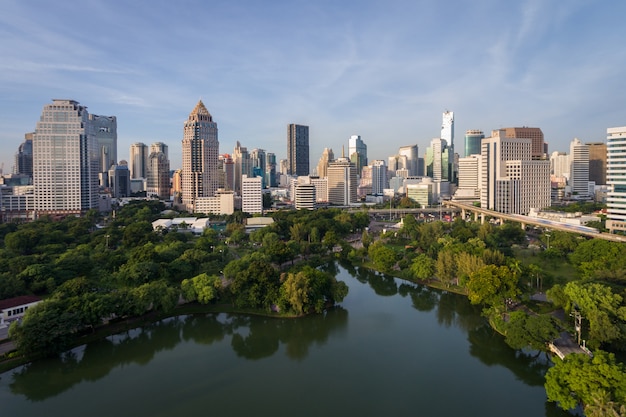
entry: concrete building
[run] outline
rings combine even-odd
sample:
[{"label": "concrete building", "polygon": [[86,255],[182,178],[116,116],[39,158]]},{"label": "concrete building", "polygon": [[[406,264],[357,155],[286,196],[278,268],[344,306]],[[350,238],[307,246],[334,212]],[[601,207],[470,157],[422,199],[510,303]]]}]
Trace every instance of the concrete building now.
[{"label": "concrete building", "polygon": [[387,171],[387,167],[384,160],[374,160],[370,166],[371,170],[371,182],[372,188],[371,195],[383,195],[383,190],[389,188],[389,185]]},{"label": "concrete building", "polygon": [[[311,210],[315,209],[316,205],[316,187],[310,181],[310,177],[298,177],[298,182],[295,186],[295,192],[294,205],[296,209],[306,209]],[[305,178],[309,179],[307,183],[307,181],[300,182],[300,178]]]},{"label": "concrete building", "polygon": [[29,176],[31,184],[32,183],[33,171],[33,139],[34,133],[26,133],[24,142],[18,147],[18,151],[15,156],[15,162],[13,172],[15,174],[23,174]]},{"label": "concrete building", "polygon": [[507,138],[505,129],[493,131],[491,137],[483,139],[481,145],[481,207],[505,213],[526,215],[533,208],[544,208],[550,206],[550,165],[549,161],[532,160],[532,139]]},{"label": "concrete building", "polygon": [[305,176],[310,174],[309,163],[309,127],[307,126],[295,124],[289,124],[287,131],[287,154],[288,168],[287,173],[288,175]]},{"label": "concrete building", "polygon": [[531,155],[532,159],[544,159],[544,155],[546,154],[544,146],[544,136],[542,131],[540,128],[532,127],[510,127],[505,129],[505,138],[524,139],[531,139]]},{"label": "concrete building", "polygon": [[356,170],[356,166],[348,160],[348,158],[342,156],[335,161],[329,163],[328,170],[328,200],[330,204],[346,206],[357,202],[357,194],[358,182]]},{"label": "concrete building", "polygon": [[275,153],[267,152],[265,156],[266,157],[265,168],[265,183],[267,187],[277,187],[278,183],[277,178],[277,162]]},{"label": "concrete building", "polygon": [[86,107],[73,100],[54,99],[52,104],[45,105],[33,136],[33,182],[35,189],[35,209],[37,216],[46,214],[59,215],[81,214],[89,210],[98,208],[98,155],[96,143],[95,127],[90,119]]},{"label": "concrete building", "polygon": [[234,190],[235,184],[235,164],[233,158],[228,154],[224,154],[219,156],[219,160],[223,173],[220,179],[220,188],[227,190]]},{"label": "concrete building", "polygon": [[319,161],[317,167],[317,176],[321,178],[327,177],[327,170],[329,163],[334,160],[334,154],[331,148],[325,148]]},{"label": "concrete building", "polygon": [[139,142],[131,144],[129,152],[130,152],[129,163],[129,168],[131,176],[131,179],[147,178],[147,169],[148,163],[149,149],[146,144]]},{"label": "concrete building", "polygon": [[262,197],[262,177],[253,177],[249,178],[246,174],[242,178],[242,191],[241,196],[242,200],[242,211],[251,214],[263,212]]},{"label": "concrete building", "polygon": [[315,187],[316,203],[328,203],[328,180],[326,177],[322,178],[318,177],[310,177],[311,185],[312,183]]},{"label": "concrete building", "polygon": [[199,213],[224,215],[230,215],[234,213],[235,199],[233,190],[218,189],[213,197],[199,197],[196,201],[196,212]]},{"label": "concrete building", "polygon": [[589,147],[581,142],[578,138],[574,138],[570,144],[570,182],[569,180],[572,195],[576,195],[582,197],[589,197]]},{"label": "concrete building", "polygon": [[416,176],[424,174],[419,171],[419,165],[418,146],[416,145],[401,146],[398,151],[398,155],[406,157],[405,167],[409,172],[409,176]]},{"label": "concrete building", "polygon": [[250,155],[248,152],[247,147],[242,146],[238,140],[235,147],[233,151],[234,173],[234,190],[237,195],[241,195],[242,191],[242,179],[244,175],[250,177],[253,175],[252,170]]},{"label": "concrete building", "polygon": [[419,182],[411,182],[406,184],[405,188],[407,197],[413,201],[419,203],[421,207],[427,207],[438,204],[437,188],[435,182],[430,177],[425,177]]},{"label": "concrete building", "polygon": [[195,200],[200,197],[213,197],[218,188],[219,184],[218,159],[219,151],[218,128],[211,115],[201,100],[200,100],[190,114],[184,125],[184,133],[182,143],[182,204],[188,212],[195,212]]},{"label": "concrete building", "polygon": [[611,232],[626,232],[626,126],[622,127],[607,128],[607,183],[609,190],[607,197],[607,214],[606,227]]},{"label": "concrete building", "polygon": [[454,195],[454,199],[459,200],[467,200],[478,201],[480,200],[481,178],[481,158],[480,154],[473,154],[463,158],[459,158],[458,183],[458,187]]},{"label": "concrete building", "polygon": [[170,181],[170,162],[166,154],[162,151],[151,152],[149,159],[149,165],[147,183],[147,196],[152,197],[153,196],[163,200],[169,200],[171,192]]}]

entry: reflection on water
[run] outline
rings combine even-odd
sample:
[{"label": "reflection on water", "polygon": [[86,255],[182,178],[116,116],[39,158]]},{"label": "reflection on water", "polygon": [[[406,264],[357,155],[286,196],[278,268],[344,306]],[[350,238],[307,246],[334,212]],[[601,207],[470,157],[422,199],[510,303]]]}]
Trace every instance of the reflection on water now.
[{"label": "reflection on water", "polygon": [[[488,325],[477,307],[470,304],[465,297],[398,280],[360,268],[332,263],[321,267],[349,285],[350,292],[342,304],[321,314],[295,319],[279,319],[255,316],[223,314],[206,314],[175,317],[104,339],[73,350],[56,359],[42,360],[0,375],[0,403],[3,410],[32,415],[40,414],[66,416],[66,404],[90,410],[92,399],[77,398],[78,392],[96,396],[117,395],[115,403],[92,410],[91,415],[154,415],[199,414],[208,411],[225,415],[284,415],[316,416],[324,413],[354,415],[419,415],[544,416],[557,417],[567,415],[546,402],[542,384],[549,362],[545,355],[511,350]],[[142,386],[143,394],[133,392],[122,404],[118,386],[133,378]],[[503,411],[512,401],[517,409]],[[281,391],[280,401],[270,399]],[[454,392],[455,401],[447,401]],[[278,402],[285,408],[276,409]]]}]

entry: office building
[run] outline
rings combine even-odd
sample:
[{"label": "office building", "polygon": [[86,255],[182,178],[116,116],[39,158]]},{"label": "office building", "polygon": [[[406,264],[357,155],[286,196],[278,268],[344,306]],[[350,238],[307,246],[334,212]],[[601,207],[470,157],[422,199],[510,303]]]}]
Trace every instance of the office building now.
[{"label": "office building", "polygon": [[164,154],[166,158],[169,158],[168,149],[168,145],[162,142],[155,142],[150,145],[149,151],[149,155],[153,153],[158,153],[160,152]]},{"label": "office building", "polygon": [[329,163],[327,179],[328,179],[328,200],[330,204],[346,206],[357,202],[357,195],[358,181],[357,177],[356,166],[347,158],[342,153],[342,157],[334,161]]},{"label": "office building", "polygon": [[218,160],[219,151],[218,128],[211,115],[201,100],[200,100],[190,114],[184,125],[184,134],[182,142],[182,203],[186,210],[192,213],[195,209],[195,200],[200,197],[212,197],[217,190],[219,183]]},{"label": "office building", "polygon": [[59,215],[80,214],[98,206],[98,157],[94,127],[90,120],[86,107],[73,100],[54,99],[52,104],[45,105],[33,136],[33,182],[35,189],[35,211],[38,216],[44,214]]},{"label": "office building", "polygon": [[288,168],[287,173],[288,175],[305,176],[310,174],[309,165],[309,127],[307,126],[294,124],[289,124],[287,134],[287,155]]},{"label": "office building", "polygon": [[235,182],[235,165],[231,155],[227,154],[219,155],[219,161],[221,164],[222,171],[223,173],[220,178],[220,188],[231,191],[234,190]]},{"label": "office building", "polygon": [[94,126],[98,156],[98,173],[108,173],[110,167],[118,163],[117,154],[117,121],[115,116],[104,116],[92,114],[89,114],[89,120]]},{"label": "office building", "polygon": [[277,164],[276,155],[271,152],[266,152],[265,173],[265,184],[269,187],[273,188],[278,186],[277,175],[277,169],[276,171]]},{"label": "office building", "polygon": [[416,176],[421,175],[424,173],[419,171],[419,167],[418,146],[416,145],[401,146],[398,151],[398,155],[406,157],[406,164],[405,168],[409,171],[409,176]]},{"label": "office building", "polygon": [[139,142],[131,144],[130,148],[129,167],[131,179],[138,179],[147,177],[147,167],[148,163],[149,149],[146,144]]},{"label": "office building", "polygon": [[570,180],[569,182],[572,195],[583,197],[589,196],[589,147],[581,142],[578,138],[574,138],[570,144]]},{"label": "office building", "polygon": [[34,133],[25,133],[25,139],[23,143],[18,147],[18,151],[15,156],[15,162],[13,172],[15,174],[23,174],[29,176],[32,181],[33,171],[33,142],[32,142]]},{"label": "office building", "polygon": [[349,151],[348,155],[351,162],[356,165],[357,173],[359,176],[363,168],[368,165],[367,152],[367,147],[359,135],[352,135],[349,139]]},{"label": "office building", "polygon": [[[155,151],[150,154],[149,159],[149,165],[147,183],[147,197],[155,197],[164,200],[169,200],[170,196],[170,162],[165,153],[161,151]],[[154,150],[160,149],[157,147],[150,147]]]},{"label": "office building", "polygon": [[539,128],[533,127],[511,127],[504,129],[506,138],[525,139],[530,139],[532,144],[531,157],[537,160],[544,159],[545,151],[543,131]]},{"label": "office building", "polygon": [[569,179],[571,166],[570,161],[570,157],[567,153],[563,152],[554,151],[550,156],[551,174],[556,177],[568,177]]},{"label": "office building", "polygon": [[430,146],[427,148],[425,157],[426,175],[437,182],[447,181],[451,181],[452,175],[452,154],[447,142],[441,138],[433,138],[430,143]]},{"label": "office building", "polygon": [[371,194],[383,196],[383,190],[389,187],[387,172],[387,167],[384,160],[374,160],[370,166],[371,170],[371,188],[372,186]]},{"label": "office building", "polygon": [[316,205],[316,186],[312,182],[310,176],[301,176],[297,178],[294,184],[294,207],[299,210],[300,209],[306,209],[311,210],[315,209]]},{"label": "office building", "polygon": [[130,172],[127,165],[113,165],[108,169],[109,189],[112,197],[119,198],[130,197],[132,192],[131,189],[131,179]]},{"label": "office building", "polygon": [[612,233],[616,231],[622,232],[626,232],[626,168],[626,151],[626,126],[622,127],[607,128],[607,183],[609,190],[607,197],[607,214],[606,227]]},{"label": "office building", "polygon": [[465,136],[465,157],[469,157],[471,155],[479,155],[481,152],[481,141],[484,137],[484,133],[480,130],[467,130]]},{"label": "office building", "polygon": [[493,131],[491,137],[482,140],[481,149],[481,207],[504,213],[525,215],[529,213],[531,208],[540,209],[550,206],[551,201],[550,170],[550,161],[532,160],[532,139],[507,138],[505,129]]},{"label": "office building", "polygon": [[589,180],[592,181],[597,185],[604,185],[608,182],[606,181],[607,161],[607,147],[606,143],[600,142],[595,142],[593,143],[587,143],[589,150]]},{"label": "office building", "polygon": [[234,174],[234,190],[237,195],[241,195],[242,191],[242,179],[244,175],[250,177],[252,176],[252,169],[250,157],[246,147],[241,146],[240,142],[237,141],[233,152]]}]

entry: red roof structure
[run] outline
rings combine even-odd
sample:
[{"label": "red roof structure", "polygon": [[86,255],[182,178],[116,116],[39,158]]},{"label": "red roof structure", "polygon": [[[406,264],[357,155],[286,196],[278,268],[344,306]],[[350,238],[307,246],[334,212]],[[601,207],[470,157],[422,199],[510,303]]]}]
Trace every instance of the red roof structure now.
[{"label": "red roof structure", "polygon": [[25,296],[20,296],[8,299],[0,300],[0,311],[5,309],[20,306],[40,301],[43,300],[39,297],[31,295],[23,295]]}]

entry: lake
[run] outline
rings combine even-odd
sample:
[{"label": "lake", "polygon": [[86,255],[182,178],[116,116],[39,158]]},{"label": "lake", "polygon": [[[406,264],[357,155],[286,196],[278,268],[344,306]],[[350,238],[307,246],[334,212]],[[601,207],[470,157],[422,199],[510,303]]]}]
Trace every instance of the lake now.
[{"label": "lake", "polygon": [[77,348],[59,358],[39,361],[0,375],[0,409],[3,416],[88,416],[92,417],[217,415],[224,416],[455,416],[560,417],[569,415],[546,401],[543,376],[550,365],[547,356],[511,350],[488,325],[478,309],[461,296],[402,281],[377,273],[344,265],[330,264],[324,268],[349,285],[349,294],[340,305],[322,314],[295,319],[276,319],[253,316],[222,314],[178,316]]}]

